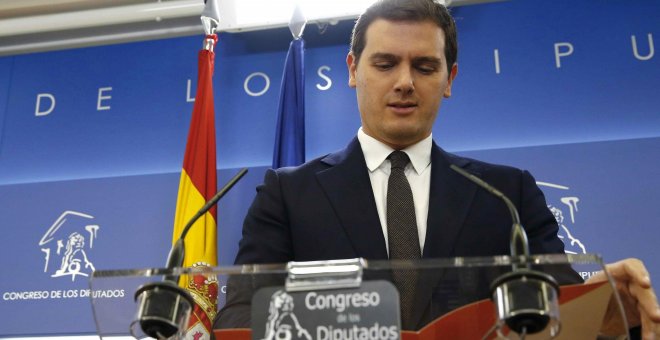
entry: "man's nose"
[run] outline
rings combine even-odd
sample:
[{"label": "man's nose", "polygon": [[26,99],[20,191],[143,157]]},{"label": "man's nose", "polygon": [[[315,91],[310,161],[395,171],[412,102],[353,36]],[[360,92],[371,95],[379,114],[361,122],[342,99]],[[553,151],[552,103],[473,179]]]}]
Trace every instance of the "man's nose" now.
[{"label": "man's nose", "polygon": [[414,78],[412,73],[410,69],[405,68],[401,68],[397,76],[395,87],[395,92],[401,93],[405,95],[413,93],[415,89],[414,86]]}]

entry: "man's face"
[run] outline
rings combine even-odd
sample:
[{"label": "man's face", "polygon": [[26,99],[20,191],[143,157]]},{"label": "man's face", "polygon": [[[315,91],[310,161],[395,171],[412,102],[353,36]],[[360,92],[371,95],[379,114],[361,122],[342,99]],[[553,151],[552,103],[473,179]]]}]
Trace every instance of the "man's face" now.
[{"label": "man's face", "polygon": [[346,57],[349,70],[349,86],[356,88],[357,100],[364,132],[382,142],[396,149],[401,149],[411,145],[429,136],[443,97],[449,97],[451,93],[451,85],[457,71],[457,65],[453,65],[449,77],[444,52],[444,35],[441,28],[431,21],[415,22],[402,22],[377,19],[366,30],[366,44],[358,62],[351,53]]}]

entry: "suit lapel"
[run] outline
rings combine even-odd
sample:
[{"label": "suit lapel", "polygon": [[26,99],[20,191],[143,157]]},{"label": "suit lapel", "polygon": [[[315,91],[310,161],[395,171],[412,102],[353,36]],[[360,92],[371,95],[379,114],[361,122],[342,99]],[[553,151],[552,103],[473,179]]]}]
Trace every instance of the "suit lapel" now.
[{"label": "suit lapel", "polygon": [[[445,258],[454,256],[454,248],[455,242],[461,230],[477,189],[448,166],[452,163],[462,167],[466,166],[470,162],[464,159],[453,157],[446,153],[434,143],[431,151],[432,168],[426,238],[423,253],[423,258]],[[412,317],[418,326],[431,320],[431,305],[433,290],[444,274],[444,270],[440,269],[420,270],[414,305],[426,307],[416,309]]]},{"label": "suit lapel", "polygon": [[459,174],[452,170],[449,166],[453,163],[460,167],[466,166],[470,161],[460,158],[452,158],[434,143],[431,156],[432,160],[431,189],[430,191],[426,238],[423,254],[423,258],[431,258],[452,257],[455,243],[469,211],[477,189],[476,185],[466,180]]},{"label": "suit lapel", "polygon": [[377,211],[366,163],[358,139],[354,138],[345,150],[328,156],[322,160],[331,167],[317,173],[317,178],[349,238],[358,257],[370,259],[388,259],[384,238]]}]

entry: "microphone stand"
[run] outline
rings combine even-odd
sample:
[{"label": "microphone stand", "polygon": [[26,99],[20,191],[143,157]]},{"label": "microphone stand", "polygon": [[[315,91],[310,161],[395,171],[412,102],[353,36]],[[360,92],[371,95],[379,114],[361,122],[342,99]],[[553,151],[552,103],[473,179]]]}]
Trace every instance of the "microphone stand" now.
[{"label": "microphone stand", "polygon": [[[194,304],[193,299],[187,291],[178,285],[179,275],[167,274],[162,282],[154,282],[146,284],[138,288],[135,294],[135,299],[138,304],[137,320],[132,323],[130,330],[132,335],[137,338],[133,328],[138,322],[143,333],[153,338],[160,339],[170,338],[181,331],[188,319]],[[243,168],[210,200],[193,216],[183,229],[181,235],[172,248],[168,256],[166,268],[171,271],[182,266],[185,255],[185,248],[184,239],[193,224],[210,209],[247,173],[248,169]]]},{"label": "microphone stand", "polygon": [[[557,336],[561,328],[558,303],[559,285],[553,277],[543,272],[532,270],[529,262],[530,258],[528,239],[525,231],[521,224],[518,212],[515,206],[504,194],[479,178],[452,164],[450,168],[487,191],[503,200],[509,210],[513,222],[510,240],[510,251],[512,263],[512,271],[496,278],[491,284],[491,296],[497,310],[498,321],[497,333],[502,336],[500,329],[504,323],[513,331],[521,335],[522,340],[528,334],[533,334],[543,331],[547,327],[551,320],[555,321],[551,327],[550,332],[551,337]],[[523,268],[519,266],[518,261],[523,262]]]}]

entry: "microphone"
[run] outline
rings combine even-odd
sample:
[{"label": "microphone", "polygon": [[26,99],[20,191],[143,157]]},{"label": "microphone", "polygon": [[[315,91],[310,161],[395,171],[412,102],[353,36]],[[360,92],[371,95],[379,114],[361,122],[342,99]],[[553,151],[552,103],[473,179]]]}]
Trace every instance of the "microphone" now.
[{"label": "microphone", "polygon": [[[511,229],[510,244],[510,253],[513,261],[512,271],[496,278],[491,285],[491,291],[498,315],[498,334],[502,325],[506,324],[510,329],[523,336],[543,331],[551,321],[550,334],[554,338],[559,332],[561,327],[558,304],[559,287],[555,279],[548,274],[532,270],[528,260],[530,255],[527,235],[520,221],[518,212],[514,204],[503,193],[484,181],[457,166],[452,164],[450,168],[495,196],[503,200],[509,210],[513,224]],[[520,268],[516,262],[522,257],[524,268]]]},{"label": "microphone", "polygon": [[[165,276],[163,282],[155,282],[146,284],[138,288],[135,294],[135,299],[138,305],[137,319],[131,323],[130,330],[133,337],[140,338],[135,327],[138,323],[143,333],[153,338],[160,339],[169,338],[183,330],[195,302],[187,291],[178,286],[179,275],[170,274]],[[248,168],[243,168],[226,183],[221,190],[202,207],[189,221],[185,226],[180,236],[170,251],[165,268],[171,270],[182,266],[185,254],[185,246],[184,241],[188,232],[197,220],[207,212],[248,172]]]},{"label": "microphone", "polygon": [[[248,171],[247,167],[242,169],[224,185],[222,189],[203,206],[189,221],[185,226],[179,238],[175,243],[168,256],[166,267],[167,269],[171,269],[182,266],[184,261],[185,251],[184,239],[190,229],[194,223],[217,203]],[[173,277],[169,280],[176,282],[178,281],[178,277]]]}]

